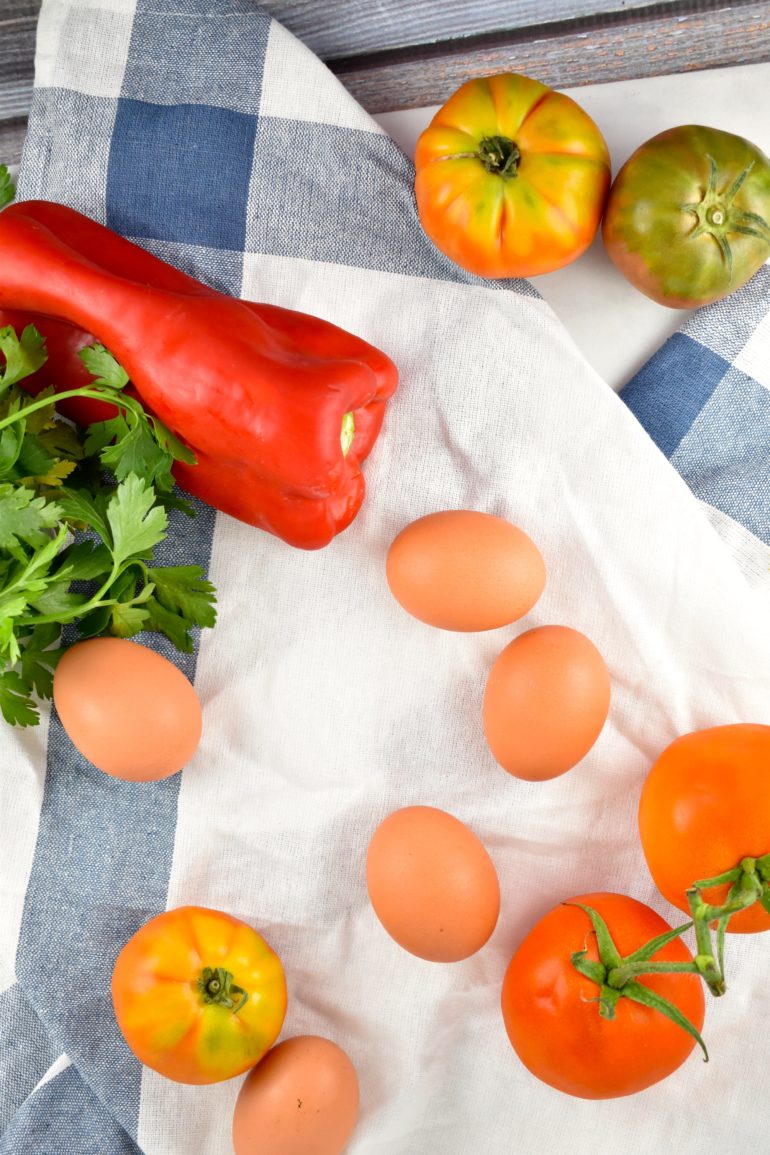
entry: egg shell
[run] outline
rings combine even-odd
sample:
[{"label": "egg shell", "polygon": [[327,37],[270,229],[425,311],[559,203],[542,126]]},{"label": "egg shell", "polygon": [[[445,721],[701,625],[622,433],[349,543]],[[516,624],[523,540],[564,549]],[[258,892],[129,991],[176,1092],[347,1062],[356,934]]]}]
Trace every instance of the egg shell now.
[{"label": "egg shell", "polygon": [[56,668],[53,685],[53,699],[63,727],[76,748],[100,770],[115,777],[135,781],[157,780],[174,774],[184,766],[198,746],[202,731],[202,708],[192,685],[180,670],[161,654],[137,643],[118,638],[98,638],[76,643],[64,653]]},{"label": "egg shell", "polygon": [[523,616],[534,606],[544,589],[546,578],[545,564],[537,546],[523,531],[504,519],[483,512],[468,510],[448,510],[429,514],[413,522],[400,532],[391,544],[386,561],[386,577],[393,596],[406,611],[423,622],[442,629],[465,632],[489,630],[509,624]]},{"label": "egg shell", "polygon": [[533,781],[553,778],[575,766],[588,752],[597,740],[607,718],[610,702],[610,678],[605,662],[595,645],[583,634],[569,627],[548,625],[525,632],[511,642],[497,658],[488,676],[483,703],[483,720],[486,739],[493,756],[503,768],[516,777]]},{"label": "egg shell", "polygon": [[271,1049],[246,1078],[237,1098],[232,1125],[232,1138],[235,1155],[342,1155],[355,1127],[359,1106],[359,1087],[355,1068],[343,1050],[330,1040],[316,1036],[298,1036],[284,1041]]},{"label": "egg shell", "polygon": [[369,896],[376,915],[389,935],[404,949],[421,958],[438,962],[455,962],[473,955],[487,942],[496,925],[500,907],[499,881],[491,859],[480,839],[457,818],[438,808],[414,805],[392,813],[377,827],[367,851],[366,876]]}]

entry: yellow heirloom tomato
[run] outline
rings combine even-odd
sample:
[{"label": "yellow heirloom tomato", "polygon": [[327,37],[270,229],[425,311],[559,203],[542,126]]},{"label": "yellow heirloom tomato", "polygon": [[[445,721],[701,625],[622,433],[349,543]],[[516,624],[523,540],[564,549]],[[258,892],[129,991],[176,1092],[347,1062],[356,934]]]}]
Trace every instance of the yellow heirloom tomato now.
[{"label": "yellow heirloom tomato", "polygon": [[610,184],[610,162],[606,143],[594,122],[573,100],[528,77],[509,73],[467,81],[442,107],[416,143],[416,197],[421,224],[434,244],[461,267],[483,277],[533,276],[555,270],[574,260],[589,246],[597,230]]},{"label": "yellow heirloom tomato", "polygon": [[170,1079],[187,1084],[207,1084],[229,1079],[253,1067],[274,1043],[282,1027],[287,1005],[286,983],[281,962],[263,938],[250,926],[222,912],[189,905],[168,911],[150,920],[130,939],[117,957],[112,980],[112,997],[118,1024],[131,1050],[141,1062]]}]

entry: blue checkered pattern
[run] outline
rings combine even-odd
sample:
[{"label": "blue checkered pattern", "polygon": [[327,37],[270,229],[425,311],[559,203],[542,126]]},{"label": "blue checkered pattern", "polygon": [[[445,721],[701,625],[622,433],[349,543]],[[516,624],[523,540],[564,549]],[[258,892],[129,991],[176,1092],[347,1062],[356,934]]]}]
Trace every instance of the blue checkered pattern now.
[{"label": "blue checkered pattern", "polygon": [[623,389],[621,396],[701,501],[729,517],[765,545],[770,545],[770,267],[766,265],[738,293],[698,311],[647,363]]},{"label": "blue checkered pattern", "polygon": [[[245,257],[259,252],[470,285],[477,282],[438,253],[419,227],[413,205],[411,165],[385,134],[353,125],[332,77],[333,99],[322,88],[295,97],[311,110],[303,120],[280,115],[280,92],[271,91],[265,109],[264,78],[271,19],[248,0],[127,0],[99,7],[70,5],[58,30],[60,53],[36,88],[19,188],[21,198],[43,197],[71,204],[215,287],[236,295],[242,290]],[[122,944],[146,919],[166,907],[180,778],[140,786],[113,780],[92,769],[73,749],[52,719],[45,792],[16,960],[17,983],[0,996],[0,1155],[120,1155],[137,1152],[141,1070],[117,1031],[108,996],[112,963]],[[751,376],[753,349],[770,307],[770,272],[766,269],[740,294],[699,314],[650,361],[623,393],[629,406],[699,497],[731,517],[763,542],[770,542],[769,380]],[[182,561],[208,565],[215,515],[201,506],[193,526],[185,525]],[[153,637],[141,640],[162,649],[192,677],[197,655],[179,656]],[[484,285],[534,300],[538,295],[526,281]],[[41,19],[54,26],[59,1],[48,0]],[[41,1083],[55,1059],[64,1054],[72,1062]],[[177,557],[173,528],[165,547],[169,563]]]}]

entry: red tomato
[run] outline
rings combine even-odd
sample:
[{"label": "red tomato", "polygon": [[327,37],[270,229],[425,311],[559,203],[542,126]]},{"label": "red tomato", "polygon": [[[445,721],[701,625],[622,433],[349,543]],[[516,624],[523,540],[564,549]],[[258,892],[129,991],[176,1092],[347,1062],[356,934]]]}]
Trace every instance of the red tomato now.
[{"label": "red tomato", "polygon": [[[571,954],[587,949],[587,959],[598,962],[597,940],[586,912],[576,906],[560,905],[544,916],[523,940],[509,964],[502,990],[502,1010],[508,1036],[522,1063],[539,1079],[565,1093],[587,1099],[613,1098],[638,1092],[668,1076],[684,1062],[696,1043],[683,1028],[659,1011],[620,996],[613,1019],[601,1017],[599,1004],[600,986],[579,972],[571,960]],[[602,916],[621,955],[625,957],[670,928],[653,910],[632,898],[610,893],[593,893],[570,900],[593,908]],[[701,979],[690,972],[646,975],[637,981],[675,1005],[699,1032],[706,1012]],[[692,956],[682,941],[676,938],[654,954],[654,961],[689,962]]]},{"label": "red tomato", "polygon": [[573,100],[528,77],[508,73],[467,81],[442,107],[417,142],[415,194],[421,223],[434,244],[461,267],[483,277],[530,276],[549,272],[573,261],[589,246],[597,230],[610,183],[610,163],[606,143],[594,122]]},{"label": "red tomato", "polygon": [[214,1083],[240,1074],[254,1066],[277,1039],[285,1015],[287,998],[284,974],[279,958],[252,927],[222,912],[198,907],[181,907],[153,917],[128,941],[116,960],[112,981],[112,997],[118,1024],[131,1050],[141,1062],[174,1081],[191,1084]]},{"label": "red tomato", "polygon": [[[695,881],[713,878],[737,867],[744,858],[760,858],[770,851],[770,726],[754,724],[734,724],[701,730],[682,736],[665,749],[650,771],[643,788],[639,808],[639,826],[644,853],[655,884],[667,900],[684,911],[690,911],[685,892]],[[770,929],[770,913],[757,901],[750,907],[731,916],[727,929],[734,932],[756,932]],[[729,883],[701,892],[711,905],[721,905],[727,898]]]}]

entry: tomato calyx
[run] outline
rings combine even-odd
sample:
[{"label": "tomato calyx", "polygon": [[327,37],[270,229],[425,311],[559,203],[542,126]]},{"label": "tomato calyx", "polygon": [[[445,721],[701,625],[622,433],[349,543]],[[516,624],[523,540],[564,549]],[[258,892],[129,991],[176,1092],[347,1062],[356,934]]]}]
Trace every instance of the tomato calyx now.
[{"label": "tomato calyx", "polygon": [[643,974],[690,973],[703,977],[697,959],[691,962],[653,961],[652,957],[668,943],[679,937],[692,926],[692,922],[659,935],[626,957],[620,955],[605,921],[596,910],[581,903],[566,903],[584,910],[589,919],[596,941],[599,960],[588,959],[588,948],[571,953],[570,960],[579,973],[596,984],[600,992],[596,999],[600,1016],[608,1021],[614,1019],[617,1003],[624,997],[663,1014],[684,1030],[698,1043],[704,1054],[704,1061],[708,1061],[708,1052],[699,1031],[673,1003],[637,980]]},{"label": "tomato calyx", "polygon": [[241,987],[235,984],[233,974],[221,967],[214,968],[205,967],[198,978],[197,985],[203,1003],[219,1005],[232,1010],[235,1015],[243,1008],[248,1000],[248,993]]},{"label": "tomato calyx", "polygon": [[478,150],[449,154],[436,159],[443,160],[472,159],[478,160],[488,173],[499,176],[504,179],[509,179],[517,176],[521,153],[516,143],[510,138],[500,135],[486,136],[480,140]]},{"label": "tomato calyx", "polygon": [[521,157],[521,153],[515,141],[500,134],[482,138],[479,144],[478,157],[487,172],[494,174],[506,179],[516,176]]},{"label": "tomato calyx", "polygon": [[[715,991],[709,981],[708,985],[714,994],[724,994],[724,945],[726,932],[731,916],[758,903],[770,914],[770,853],[760,857],[745,856],[737,866],[717,876],[697,881],[685,892],[694,923],[699,958],[711,957],[721,977],[721,989]],[[718,906],[706,902],[700,892],[720,885],[729,885],[729,890],[724,903]],[[715,958],[711,938],[711,926],[716,923],[716,954]]]},{"label": "tomato calyx", "polygon": [[722,192],[718,190],[718,167],[713,157],[707,154],[709,165],[709,181],[701,200],[680,206],[682,212],[692,213],[696,218],[696,224],[689,236],[694,239],[705,234],[711,235],[719,247],[728,273],[728,283],[732,282],[733,269],[732,252],[728,238],[728,233],[736,233],[755,237],[766,242],[770,247],[770,224],[758,214],[742,210],[734,205],[734,200],[756,163],[752,160],[727,189]]}]

